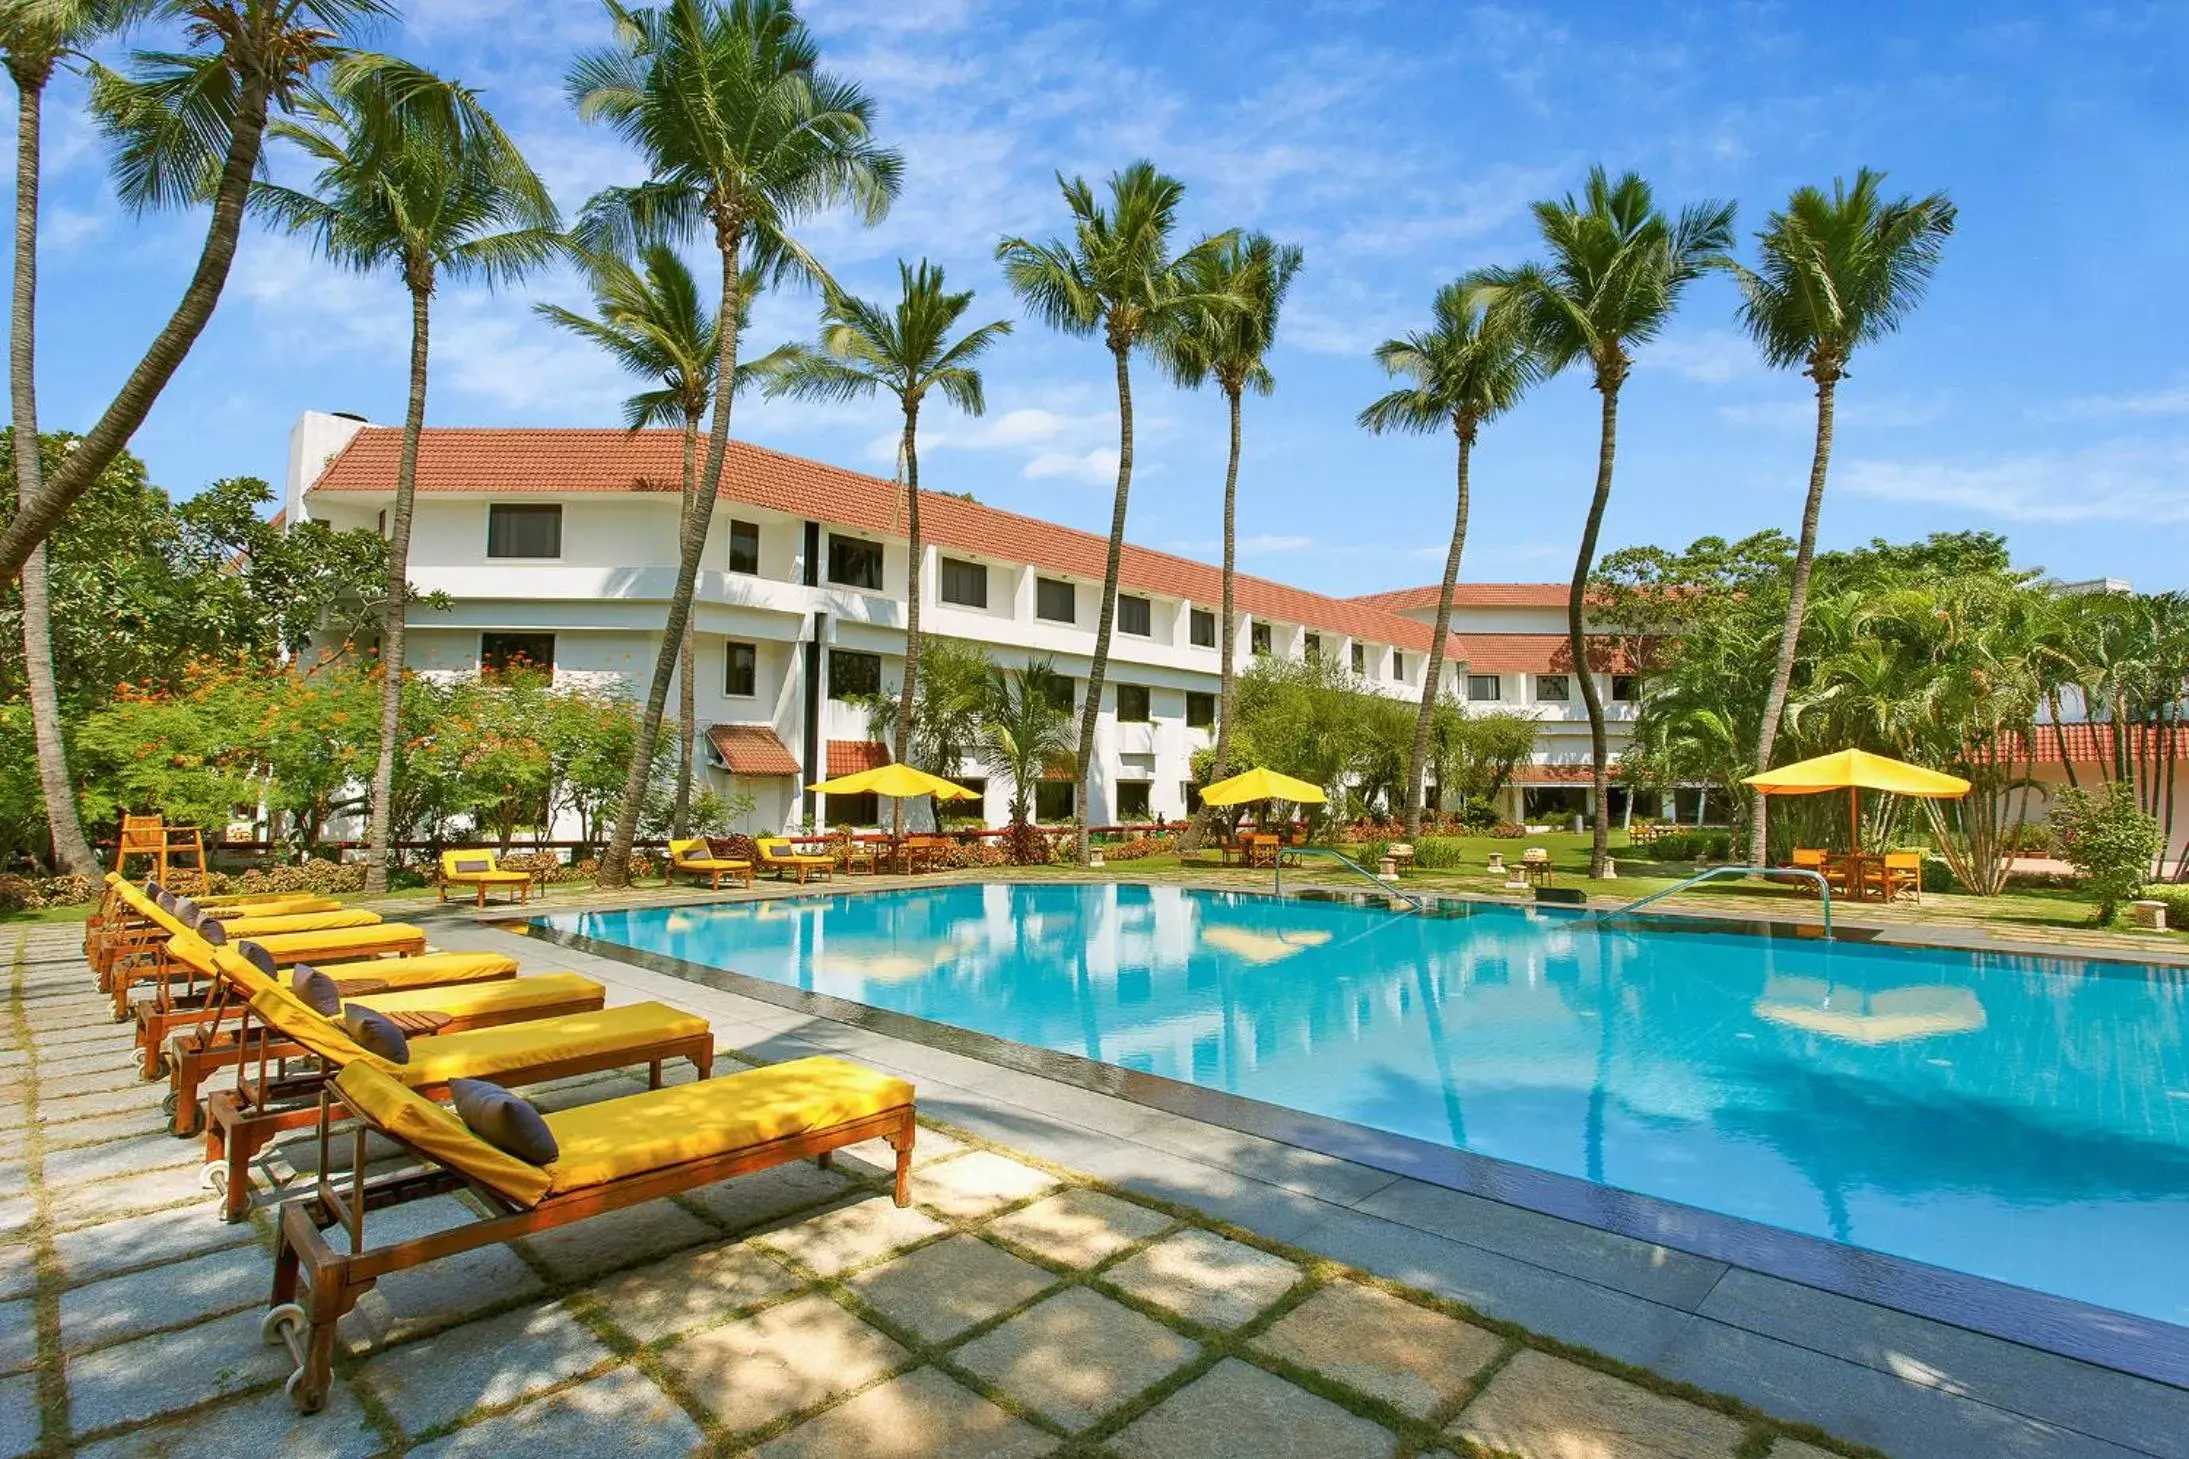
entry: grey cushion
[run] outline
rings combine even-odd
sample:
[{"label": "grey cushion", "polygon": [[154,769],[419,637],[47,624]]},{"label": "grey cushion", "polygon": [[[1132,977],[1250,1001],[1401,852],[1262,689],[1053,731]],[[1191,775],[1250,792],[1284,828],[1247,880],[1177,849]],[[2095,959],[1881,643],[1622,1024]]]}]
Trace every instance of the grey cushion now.
[{"label": "grey cushion", "polygon": [[391,1021],[379,1013],[359,1005],[349,1004],[342,1008],[343,1027],[351,1039],[367,1051],[394,1063],[408,1063],[408,1040]]},{"label": "grey cushion", "polygon": [[299,963],[291,969],[291,988],[298,998],[324,1017],[333,1018],[340,1015],[343,1007],[339,987],[332,978],[309,965]]},{"label": "grey cushion", "polygon": [[493,871],[493,862],[487,858],[459,858],[454,863],[454,868],[457,873],[473,873]]},{"label": "grey cushion", "polygon": [[154,896],[155,903],[164,911],[173,914],[180,899],[173,893],[163,887]]},{"label": "grey cushion", "polygon": [[172,916],[187,926],[193,926],[204,914],[193,900],[187,897],[177,897],[169,910]]},{"label": "grey cushion", "polygon": [[142,888],[144,896],[157,902],[164,896],[168,895],[163,887],[154,879],[148,877]]},{"label": "grey cushion", "polygon": [[535,1165],[547,1165],[559,1157],[559,1146],[538,1110],[532,1104],[505,1088],[486,1081],[460,1078],[449,1080],[451,1104],[468,1129],[505,1153]]},{"label": "grey cushion", "polygon": [[278,978],[278,966],[272,954],[256,941],[244,940],[236,945],[237,952],[255,968],[269,978]]},{"label": "grey cushion", "polygon": [[193,925],[198,935],[211,946],[217,947],[225,945],[227,941],[227,932],[223,923],[201,911],[198,915],[198,919]]}]

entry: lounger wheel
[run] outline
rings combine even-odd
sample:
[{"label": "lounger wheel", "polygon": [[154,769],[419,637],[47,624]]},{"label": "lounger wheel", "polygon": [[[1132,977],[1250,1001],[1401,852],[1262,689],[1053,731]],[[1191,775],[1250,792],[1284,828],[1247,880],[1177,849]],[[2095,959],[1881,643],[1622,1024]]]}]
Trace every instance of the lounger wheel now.
[{"label": "lounger wheel", "polygon": [[266,1346],[291,1345],[293,1354],[301,1344],[300,1335],[307,1323],[308,1315],[301,1304],[290,1302],[272,1307],[262,1318],[260,1331],[262,1341]]},{"label": "lounger wheel", "polygon": [[226,1163],[218,1160],[204,1163],[201,1169],[199,1184],[201,1189],[210,1192],[225,1193],[228,1178]]}]

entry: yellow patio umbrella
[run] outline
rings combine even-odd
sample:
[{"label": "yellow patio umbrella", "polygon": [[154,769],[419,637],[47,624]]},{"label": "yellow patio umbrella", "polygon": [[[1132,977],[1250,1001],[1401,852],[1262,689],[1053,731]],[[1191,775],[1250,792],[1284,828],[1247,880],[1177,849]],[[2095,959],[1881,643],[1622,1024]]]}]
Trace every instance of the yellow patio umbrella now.
[{"label": "yellow patio umbrella", "polygon": [[830,795],[850,795],[870,792],[894,799],[931,795],[943,800],[980,798],[980,793],[901,762],[892,763],[809,785],[809,790]]},{"label": "yellow patio umbrella", "polygon": [[1851,849],[1859,850],[1859,792],[1864,789],[1924,799],[1960,799],[1968,793],[1972,784],[1965,779],[1857,749],[1847,749],[1744,778],[1743,783],[1766,795],[1804,795],[1844,789],[1850,792]]},{"label": "yellow patio umbrella", "polygon": [[1262,767],[1257,767],[1213,784],[1201,790],[1201,799],[1204,804],[1224,806],[1271,800],[1280,800],[1305,804],[1324,804],[1327,798],[1323,790],[1308,782]]}]

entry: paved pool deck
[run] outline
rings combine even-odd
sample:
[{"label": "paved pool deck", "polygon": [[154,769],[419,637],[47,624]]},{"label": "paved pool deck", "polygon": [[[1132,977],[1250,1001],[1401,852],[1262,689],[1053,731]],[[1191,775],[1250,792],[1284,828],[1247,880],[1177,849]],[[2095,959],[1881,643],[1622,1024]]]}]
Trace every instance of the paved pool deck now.
[{"label": "paved pool deck", "polygon": [[[508,949],[529,972],[568,967],[606,983],[613,1003],[656,998],[706,1015],[726,1053],[718,1068],[832,1051],[914,1079],[926,1120],[913,1212],[879,1198],[879,1166],[797,1167],[634,1211],[382,1285],[344,1357],[333,1411],[296,1421],[255,1331],[267,1270],[268,1209],[222,1227],[196,1189],[197,1146],[154,1134],[159,1088],[128,1079],[123,1032],[99,1021],[72,927],[0,934],[13,959],[0,1045],[0,1453],[495,1453],[532,1443],[560,1452],[1173,1455],[1506,1453],[1528,1459],[1813,1458],[1861,1445],[1896,1457],[2189,1455],[2189,1390],[1245,1132],[647,967],[521,936],[469,912],[404,906],[440,946]],[[261,1170],[266,1203],[298,1175],[293,1142]],[[629,1092],[613,1075],[542,1092],[571,1102]]]}]

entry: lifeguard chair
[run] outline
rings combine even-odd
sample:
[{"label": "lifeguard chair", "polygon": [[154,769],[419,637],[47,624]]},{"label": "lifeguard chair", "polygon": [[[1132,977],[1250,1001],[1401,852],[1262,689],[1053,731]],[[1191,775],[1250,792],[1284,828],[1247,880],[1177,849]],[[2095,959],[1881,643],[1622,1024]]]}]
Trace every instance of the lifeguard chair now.
[{"label": "lifeguard chair", "polygon": [[150,859],[156,866],[155,878],[164,884],[174,869],[196,870],[202,887],[208,869],[201,830],[196,827],[167,826],[160,814],[140,815],[123,813],[117,844],[116,874],[127,878],[127,863],[131,857]]}]

